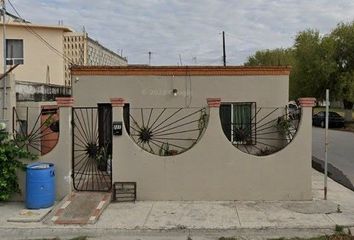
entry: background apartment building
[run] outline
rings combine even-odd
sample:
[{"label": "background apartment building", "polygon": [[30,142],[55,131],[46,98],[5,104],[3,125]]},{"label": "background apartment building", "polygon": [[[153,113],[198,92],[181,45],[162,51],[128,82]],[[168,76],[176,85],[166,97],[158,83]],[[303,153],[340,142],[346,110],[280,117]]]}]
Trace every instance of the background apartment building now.
[{"label": "background apartment building", "polygon": [[84,32],[68,32],[64,33],[64,55],[68,58],[65,58],[65,84],[71,86],[71,82],[70,65],[72,64],[76,65],[91,66],[127,66],[127,59],[100,44],[99,42],[89,37],[87,32],[83,31]]},{"label": "background apartment building", "polygon": [[[88,66],[92,65],[113,66],[127,65],[127,60],[89,37],[87,32],[76,32],[71,28],[61,24],[55,25],[50,25],[34,24],[12,14],[7,12],[4,17],[0,9],[1,16],[0,25],[0,36],[3,36],[3,28],[5,22],[5,32],[6,38],[0,42],[6,44],[6,73],[6,78],[0,78],[0,122],[6,122],[10,131],[17,128],[29,130],[32,128],[30,119],[34,116],[41,116],[37,119],[45,120],[47,115],[44,113],[49,111],[56,112],[56,107],[52,106],[56,97],[71,95],[71,80],[70,67],[74,65],[81,65]],[[4,69],[4,61],[0,61],[0,72],[3,73]],[[2,47],[0,47],[0,59],[4,59],[4,52]]]},{"label": "background apartment building", "polygon": [[[17,100],[53,100],[47,97],[51,95],[66,94],[70,93],[71,82],[70,69],[71,65],[81,65],[88,66],[92,65],[111,66],[123,66],[127,65],[127,60],[116,53],[110,50],[88,36],[88,32],[76,32],[69,27],[61,25],[50,25],[34,24],[24,20],[9,13],[6,13],[6,63],[9,70],[12,66],[19,65],[11,72],[15,75]],[[3,17],[0,26],[0,37],[3,33]],[[3,51],[1,47],[0,54],[0,58],[3,59]],[[3,61],[0,61],[0,68],[3,69]]]}]

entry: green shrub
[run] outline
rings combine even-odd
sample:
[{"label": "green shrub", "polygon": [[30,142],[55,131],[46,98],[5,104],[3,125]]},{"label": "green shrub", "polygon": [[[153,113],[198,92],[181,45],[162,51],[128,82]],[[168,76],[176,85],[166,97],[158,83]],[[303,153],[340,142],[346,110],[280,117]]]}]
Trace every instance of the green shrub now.
[{"label": "green shrub", "polygon": [[11,140],[8,133],[4,129],[0,129],[0,201],[6,201],[10,199],[13,193],[20,193],[20,190],[16,173],[16,169],[24,169],[25,165],[19,160],[24,158],[31,159],[35,159],[35,156],[24,149],[20,148],[15,144],[13,140]]}]

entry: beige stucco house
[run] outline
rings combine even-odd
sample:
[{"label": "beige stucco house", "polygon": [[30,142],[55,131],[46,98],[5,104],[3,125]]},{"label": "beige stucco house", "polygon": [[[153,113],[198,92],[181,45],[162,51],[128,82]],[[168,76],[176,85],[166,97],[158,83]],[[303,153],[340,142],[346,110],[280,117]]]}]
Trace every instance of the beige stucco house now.
[{"label": "beige stucco house", "polygon": [[[67,32],[73,32],[70,28],[62,26],[55,26],[41,25],[17,22],[10,22],[6,24],[7,50],[7,55],[6,57],[8,66],[19,64],[21,64],[13,71],[16,76],[16,81],[49,84],[64,85],[64,59],[62,55],[63,53],[63,35]],[[38,36],[43,37],[48,44],[41,40],[40,40]],[[0,55],[1,59],[3,59],[3,52],[1,48]],[[3,70],[3,61],[0,61],[0,66]],[[2,36],[2,23],[0,29],[0,33]]]},{"label": "beige stucco house", "polygon": [[[68,26],[56,25],[34,24],[6,12],[5,22],[6,44],[6,70],[9,72],[5,80],[0,78],[0,122],[6,122],[9,131],[14,131],[12,125],[21,125],[22,130],[33,128],[29,124],[31,118],[36,119],[39,114],[46,112],[41,106],[54,105],[46,102],[50,101],[54,101],[56,96],[70,96],[71,92],[71,85],[70,66],[75,65],[110,65],[114,66],[127,65],[127,59],[108,49],[96,41],[90,38],[86,32],[76,32]],[[4,20],[1,16],[0,29],[0,36],[3,35]],[[4,55],[4,50],[0,47],[0,58],[3,59]],[[4,61],[0,61],[0,67],[3,73]],[[3,88],[5,81],[7,87]],[[53,111],[55,111],[56,106],[53,106]],[[41,103],[31,103],[33,102],[43,102]]]},{"label": "beige stucco house", "polygon": [[311,200],[311,116],[314,98],[299,99],[300,109],[291,112],[287,107],[290,69],[285,67],[254,67],[168,66],[84,67],[72,67],[73,91],[73,98],[58,98],[60,134],[57,144],[51,151],[41,156],[41,160],[55,163],[57,170],[57,197],[61,198],[72,191],[105,191],[122,190],[122,184],[130,184],[135,187],[137,200]]},{"label": "beige stucco house", "polygon": [[[106,48],[93,39],[89,38],[87,33],[76,32],[70,27],[59,25],[48,25],[31,23],[7,13],[6,19],[7,63],[9,67],[16,64],[20,64],[14,71],[17,81],[66,86],[70,85],[68,69],[72,65],[110,65],[114,66],[127,65],[127,60],[116,53]],[[1,37],[3,30],[3,21],[0,24],[0,31]],[[0,56],[3,60],[3,52],[1,48]],[[3,61],[0,61],[0,66],[3,70]]]}]

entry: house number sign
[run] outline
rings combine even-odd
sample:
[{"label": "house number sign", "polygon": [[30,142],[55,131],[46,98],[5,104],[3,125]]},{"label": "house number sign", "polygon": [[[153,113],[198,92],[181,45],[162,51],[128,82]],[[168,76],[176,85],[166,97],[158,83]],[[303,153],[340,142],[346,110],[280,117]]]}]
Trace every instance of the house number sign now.
[{"label": "house number sign", "polygon": [[122,122],[120,121],[116,121],[112,123],[114,124],[113,125],[112,127],[113,131],[113,135],[118,136],[122,135]]}]

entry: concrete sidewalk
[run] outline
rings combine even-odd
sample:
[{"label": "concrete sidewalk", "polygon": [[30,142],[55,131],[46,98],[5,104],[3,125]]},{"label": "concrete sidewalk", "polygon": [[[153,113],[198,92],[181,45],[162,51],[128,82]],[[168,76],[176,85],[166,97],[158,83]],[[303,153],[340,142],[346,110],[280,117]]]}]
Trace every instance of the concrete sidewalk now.
[{"label": "concrete sidewalk", "polygon": [[[225,201],[221,202],[185,201],[150,201],[131,203],[111,203],[95,225],[47,225],[42,222],[34,223],[19,223],[7,222],[14,214],[19,212],[24,206],[20,203],[10,203],[0,205],[0,236],[5,236],[9,239],[28,239],[59,236],[63,239],[75,236],[92,236],[96,239],[185,239],[189,235],[193,235],[195,239],[216,239],[222,236],[241,236],[245,239],[262,239],[270,237],[312,236],[322,234],[329,234],[334,231],[335,225],[354,227],[354,193],[335,182],[329,179],[328,201],[323,201],[323,175],[313,170],[313,201],[268,201],[264,202],[246,201]],[[52,216],[48,215],[47,219]]]}]

